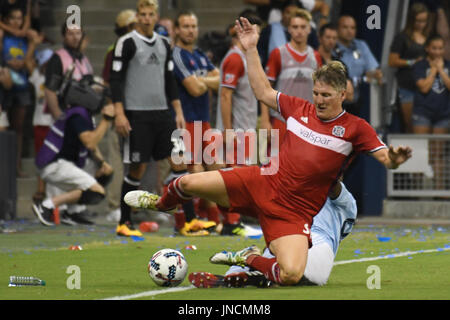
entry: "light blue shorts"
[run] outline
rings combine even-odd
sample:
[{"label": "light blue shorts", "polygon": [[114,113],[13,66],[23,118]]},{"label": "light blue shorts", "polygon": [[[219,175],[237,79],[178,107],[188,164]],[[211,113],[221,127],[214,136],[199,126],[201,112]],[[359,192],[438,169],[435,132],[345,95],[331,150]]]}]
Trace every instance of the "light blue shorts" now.
[{"label": "light blue shorts", "polygon": [[412,103],[414,99],[414,96],[415,92],[407,89],[400,88],[398,89],[399,99],[402,104],[405,103]]},{"label": "light blue shorts", "polygon": [[450,129],[450,118],[443,118],[433,121],[433,119],[423,115],[413,114],[412,117],[413,122],[413,126],[421,126],[426,127],[441,128]]}]

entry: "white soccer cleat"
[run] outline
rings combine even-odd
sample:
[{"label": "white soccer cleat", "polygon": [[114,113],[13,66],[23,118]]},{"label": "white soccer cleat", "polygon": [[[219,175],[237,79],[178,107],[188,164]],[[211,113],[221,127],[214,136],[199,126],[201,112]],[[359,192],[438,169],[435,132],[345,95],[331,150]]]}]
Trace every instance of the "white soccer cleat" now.
[{"label": "white soccer cleat", "polygon": [[210,262],[216,264],[235,265],[246,266],[246,259],[251,255],[262,255],[258,247],[254,245],[251,246],[236,252],[228,251],[223,251],[215,254],[210,258]]},{"label": "white soccer cleat", "polygon": [[263,236],[263,232],[262,232],[261,228],[255,228],[248,225],[244,225],[245,235],[247,237],[257,239]]},{"label": "white soccer cleat", "polygon": [[141,190],[134,190],[136,191],[131,191],[127,193],[124,197],[124,199],[125,203],[131,207],[137,208],[148,209],[158,211],[160,210],[156,207],[156,204],[160,198],[160,196]]}]

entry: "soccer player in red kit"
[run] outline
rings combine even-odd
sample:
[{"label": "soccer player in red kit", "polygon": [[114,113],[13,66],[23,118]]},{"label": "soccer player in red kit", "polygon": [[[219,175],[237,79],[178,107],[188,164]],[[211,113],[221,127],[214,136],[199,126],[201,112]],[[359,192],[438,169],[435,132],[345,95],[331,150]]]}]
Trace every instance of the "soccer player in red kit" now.
[{"label": "soccer player in red kit", "polygon": [[[311,32],[311,27],[312,15],[306,10],[298,8],[293,10],[289,19],[288,29],[291,39],[288,43],[276,48],[271,52],[265,69],[267,77],[275,89],[291,96],[296,96],[313,103],[313,97],[312,90],[313,86],[312,73],[323,65],[322,58],[318,52],[308,45],[308,37]],[[279,113],[263,104],[261,104],[261,127],[265,129],[278,129],[279,133],[280,141],[282,141],[286,132],[286,124],[285,120]]]},{"label": "soccer player in red kit", "polygon": [[258,217],[268,247],[276,258],[263,258],[258,249],[253,246],[237,252],[222,252],[211,257],[210,261],[214,263],[247,265],[261,272],[270,280],[283,285],[294,285],[298,283],[305,270],[308,249],[311,244],[310,229],[313,216],[317,214],[325,202],[328,193],[353,157],[359,153],[368,153],[389,169],[394,169],[411,157],[411,149],[407,147],[387,147],[377,136],[376,132],[366,121],[348,113],[341,106],[345,98],[346,78],[344,66],[339,62],[333,62],[322,67],[313,74],[314,85],[313,92],[314,104],[300,98],[288,96],[273,89],[270,84],[262,68],[256,46],[259,37],[256,25],[251,25],[247,19],[241,17],[235,27],[246,56],[249,78],[256,98],[282,114],[287,123],[287,132],[280,149],[278,170],[268,167],[253,166],[187,175],[173,181],[167,192],[160,198],[145,191],[135,191],[125,195],[125,202],[132,206],[155,209],[166,211],[182,201],[195,195],[213,201],[222,206],[234,208],[239,212]]}]

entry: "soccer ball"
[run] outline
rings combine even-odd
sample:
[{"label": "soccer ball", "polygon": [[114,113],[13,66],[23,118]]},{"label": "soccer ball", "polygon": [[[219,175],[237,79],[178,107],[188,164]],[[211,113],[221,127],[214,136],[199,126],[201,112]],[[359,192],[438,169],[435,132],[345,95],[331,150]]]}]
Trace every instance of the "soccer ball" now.
[{"label": "soccer ball", "polygon": [[188,267],[187,261],[181,252],[173,249],[162,249],[154,254],[150,260],[148,264],[148,271],[149,275],[156,284],[160,286],[167,287],[173,287],[177,286],[182,283],[186,276],[187,275]]}]

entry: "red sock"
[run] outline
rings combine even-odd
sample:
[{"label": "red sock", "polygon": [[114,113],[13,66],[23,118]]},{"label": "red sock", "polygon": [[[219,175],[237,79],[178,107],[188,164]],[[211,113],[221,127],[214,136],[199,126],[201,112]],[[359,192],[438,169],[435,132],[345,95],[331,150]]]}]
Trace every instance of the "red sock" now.
[{"label": "red sock", "polygon": [[219,214],[220,214],[219,210],[216,205],[211,207],[207,208],[207,217],[209,221],[213,221],[217,223],[217,224],[220,223],[220,218]]},{"label": "red sock", "polygon": [[263,273],[266,278],[276,283],[281,283],[280,274],[280,269],[278,264],[275,258],[267,258],[260,256],[250,256],[247,260],[247,265]]},{"label": "red sock", "polygon": [[229,208],[218,206],[219,209],[223,217],[223,224],[239,224],[240,220],[240,215],[241,214],[232,212]]},{"label": "red sock", "polygon": [[181,207],[181,210],[179,210],[174,214],[175,224],[175,228],[176,230],[180,230],[184,227],[186,220],[184,212]]},{"label": "red sock", "polygon": [[168,186],[167,190],[161,198],[157,205],[158,209],[165,211],[172,209],[178,204],[181,204],[185,202],[190,201],[192,197],[184,193],[181,187],[180,182],[181,176],[171,182]]},{"label": "red sock", "polygon": [[195,198],[195,211],[198,217],[203,218],[208,218],[208,214],[206,206],[205,200],[200,198]]},{"label": "red sock", "polygon": [[207,206],[206,200],[201,198],[198,198],[198,208],[201,210],[206,210]]},{"label": "red sock", "polygon": [[240,220],[240,214],[231,212],[229,211],[225,211],[227,212],[222,212],[222,213],[224,217],[224,224],[229,224],[234,225],[239,224]]}]

